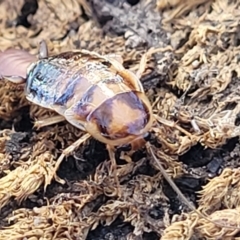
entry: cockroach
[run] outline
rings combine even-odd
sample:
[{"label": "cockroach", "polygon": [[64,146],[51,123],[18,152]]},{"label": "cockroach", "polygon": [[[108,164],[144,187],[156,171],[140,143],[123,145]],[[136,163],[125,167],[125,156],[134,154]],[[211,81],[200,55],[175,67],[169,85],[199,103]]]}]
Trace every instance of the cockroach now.
[{"label": "cockroach", "polygon": [[64,157],[69,154],[82,143],[91,136],[107,145],[110,157],[114,164],[114,160],[113,147],[125,145],[130,143],[138,145],[151,128],[153,121],[153,115],[151,105],[145,94],[141,83],[139,79],[142,69],[136,74],[124,68],[122,64],[123,60],[119,55],[112,54],[103,56],[95,52],[84,50],[69,51],[52,56],[48,56],[48,49],[44,40],[40,44],[38,59],[34,56],[22,50],[11,49],[4,52],[0,53],[0,76],[16,84],[25,84],[25,94],[27,99],[31,102],[42,107],[53,110],[60,115],[36,123],[40,127],[66,120],[71,124],[88,133],[64,150],[57,162],[55,170],[57,170]]},{"label": "cockroach", "polygon": [[[38,122],[38,126],[44,126],[66,120],[71,124],[87,133],[63,151],[56,163],[55,170],[55,174],[64,157],[72,152],[91,136],[107,145],[110,158],[116,167],[114,152],[114,147],[136,143],[147,138],[153,123],[154,117],[150,102],[146,96],[142,85],[139,79],[145,69],[147,54],[142,57],[139,70],[136,74],[124,68],[122,64],[124,60],[118,55],[113,54],[107,55],[101,55],[97,53],[86,50],[78,50],[70,51],[51,56],[48,56],[47,44],[42,40],[39,50],[39,57],[34,56],[23,50],[9,49],[0,53],[0,78],[8,80],[16,84],[25,84],[25,94],[27,99],[33,103],[48,109],[53,110],[59,114],[59,116],[49,118],[42,121]],[[197,210],[186,198],[168,175],[155,155],[150,144],[145,142],[148,149],[163,175],[167,181],[186,205],[192,210],[196,212],[202,217],[215,224],[220,227],[229,228],[237,228],[232,226],[222,225],[213,221],[206,215]],[[119,185],[117,175],[115,179]],[[150,54],[157,51],[153,50]]]},{"label": "cockroach", "polygon": [[[22,69],[30,62],[33,60],[33,56],[25,52],[18,50],[8,50],[0,55],[0,72],[3,77],[17,84],[26,83],[25,91],[26,97],[30,102],[55,111],[70,123],[80,129],[88,133],[99,141],[111,146],[120,146],[134,141],[142,137],[148,132],[152,125],[153,119],[151,105],[145,94],[141,83],[136,75],[123,67],[119,56],[115,55],[108,55],[102,56],[97,53],[84,50],[71,51],[48,57],[46,44],[41,43],[40,48],[39,59],[28,66],[26,76]],[[17,68],[16,64],[23,64]],[[11,59],[14,55],[15,59]]]}]

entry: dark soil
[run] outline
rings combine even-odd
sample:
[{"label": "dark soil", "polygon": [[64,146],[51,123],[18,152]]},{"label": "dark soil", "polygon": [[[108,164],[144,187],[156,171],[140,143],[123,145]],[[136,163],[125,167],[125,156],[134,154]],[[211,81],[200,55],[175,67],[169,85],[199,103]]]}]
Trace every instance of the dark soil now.
[{"label": "dark soil", "polygon": [[[240,145],[238,135],[233,132],[215,138],[209,133],[211,129],[199,120],[198,124],[202,132],[198,135],[193,129],[191,122],[195,116],[205,120],[214,114],[206,116],[199,114],[206,108],[215,107],[215,101],[225,106],[218,112],[233,111],[238,105],[237,90],[239,77],[237,72],[232,72],[232,83],[222,92],[212,92],[216,88],[206,91],[207,79],[213,79],[209,76],[200,76],[200,72],[211,72],[211,66],[207,66],[207,70],[201,71],[210,61],[204,63],[189,73],[188,68],[193,63],[185,64],[184,56],[186,52],[200,45],[191,43],[200,39],[191,40],[191,34],[197,26],[184,26],[184,19],[188,20],[192,14],[201,17],[205,10],[212,12],[211,3],[203,3],[188,9],[168,23],[162,21],[167,19],[166,13],[171,13],[185,2],[158,10],[155,1],[151,1],[125,0],[88,0],[89,8],[79,0],[78,4],[82,16],[69,15],[68,25],[58,32],[58,25],[49,33],[49,26],[37,19],[43,1],[25,0],[21,4],[14,19],[6,17],[5,31],[1,34],[7,38],[9,28],[19,29],[19,26],[26,29],[21,41],[13,43],[14,47],[25,47],[20,43],[25,41],[24,34],[29,33],[28,49],[36,53],[36,39],[46,35],[53,52],[71,47],[84,47],[90,50],[98,50],[102,53],[119,52],[124,55],[124,66],[129,69],[136,67],[142,53],[151,48],[164,48],[171,46],[173,50],[156,52],[149,61],[147,69],[141,80],[147,95],[152,103],[157,102],[154,106],[154,113],[176,123],[194,136],[200,136],[185,148],[183,137],[184,133],[161,123],[155,125],[152,134],[151,142],[157,150],[161,151],[175,161],[169,163],[166,157],[163,161],[164,168],[168,169],[175,183],[191,203],[198,209],[201,197],[199,193],[210,180],[221,175],[226,168],[235,169],[239,168]],[[65,158],[56,174],[66,182],[62,184],[54,180],[44,191],[44,180],[39,188],[19,201],[13,195],[0,209],[0,233],[1,239],[8,239],[1,231],[19,221],[23,221],[20,217],[8,223],[8,217],[12,216],[13,212],[23,208],[31,211],[51,204],[57,206],[67,202],[80,207],[69,207],[68,211],[75,214],[72,221],[78,220],[79,225],[86,224],[87,234],[78,236],[69,230],[69,235],[74,239],[101,240],[126,240],[130,239],[157,240],[164,236],[164,231],[178,214],[179,221],[185,220],[187,215],[179,217],[183,213],[187,214],[191,212],[165,180],[161,180],[158,168],[144,147],[130,155],[134,167],[121,158],[121,154],[129,154],[127,147],[116,150],[116,162],[123,170],[119,180],[126,196],[121,198],[111,192],[113,176],[109,176],[107,163],[108,153],[105,145],[92,138],[72,154]],[[22,102],[19,107],[13,100],[8,110],[0,113],[0,127],[1,131],[0,142],[1,153],[5,156],[0,162],[0,179],[4,179],[12,171],[25,164],[30,164],[27,155],[35,156],[37,144],[43,142],[44,147],[40,155],[49,151],[56,156],[78,137],[78,130],[66,122],[36,130],[33,126],[34,120],[47,113],[27,102]],[[213,34],[206,37],[206,46],[201,42],[199,50],[205,49],[204,54],[217,55],[218,51],[214,52],[214,42],[217,37]],[[239,33],[234,38],[226,34],[225,39],[223,34],[218,41],[222,41],[222,52],[239,43]],[[191,235],[192,239],[211,239],[206,235],[199,233],[199,229]],[[97,30],[81,31],[89,22],[93,22]],[[56,12],[51,24],[62,23]],[[1,50],[11,47],[2,40],[0,44]],[[239,113],[235,112],[235,126],[239,125]],[[84,205],[80,197],[85,195],[89,198]],[[113,206],[117,202],[125,203],[127,207]],[[227,97],[232,94],[236,99],[233,104]],[[96,216],[96,222],[87,223],[92,216]],[[213,123],[214,130],[223,117]],[[56,239],[67,238],[62,232]],[[186,82],[192,86],[188,90],[184,87]],[[49,217],[49,221],[55,226],[54,220]],[[225,210],[224,205],[215,210]],[[14,239],[28,239],[23,237]],[[209,47],[209,41],[213,46]],[[3,104],[1,108],[7,107]],[[52,6],[48,7],[53,11]]]}]

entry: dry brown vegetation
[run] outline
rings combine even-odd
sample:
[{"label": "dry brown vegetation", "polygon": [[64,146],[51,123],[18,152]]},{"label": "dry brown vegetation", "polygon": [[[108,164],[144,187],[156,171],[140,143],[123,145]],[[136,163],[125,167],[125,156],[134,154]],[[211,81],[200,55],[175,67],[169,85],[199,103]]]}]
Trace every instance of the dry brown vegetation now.
[{"label": "dry brown vegetation", "polygon": [[240,73],[239,59],[240,41],[239,28],[240,16],[240,2],[236,0],[217,0],[213,1],[199,0],[118,1],[78,0],[63,1],[29,0],[0,0],[0,50],[11,48],[25,49],[37,55],[39,41],[43,39],[47,41],[51,54],[78,48],[93,50],[103,54],[115,52],[123,56],[125,67],[137,72],[142,54],[149,51],[147,67],[142,80],[147,95],[151,101],[156,118],[152,131],[156,137],[158,144],[154,151],[169,175],[174,179],[188,199],[196,205],[200,211],[207,214],[211,220],[228,227],[223,228],[188,210],[166,184],[153,159],[142,149],[132,154],[122,152],[118,153],[117,170],[123,195],[118,195],[112,167],[104,145],[93,140],[89,140],[62,163],[57,174],[66,184],[61,184],[53,180],[55,162],[61,151],[84,134],[66,122],[38,129],[33,128],[33,120],[42,119],[56,114],[30,103],[26,100],[23,90],[3,81],[0,84],[0,239],[100,239],[236,239],[240,239],[240,196],[239,192],[240,182],[239,160],[240,154],[239,133],[240,91],[238,84]]}]

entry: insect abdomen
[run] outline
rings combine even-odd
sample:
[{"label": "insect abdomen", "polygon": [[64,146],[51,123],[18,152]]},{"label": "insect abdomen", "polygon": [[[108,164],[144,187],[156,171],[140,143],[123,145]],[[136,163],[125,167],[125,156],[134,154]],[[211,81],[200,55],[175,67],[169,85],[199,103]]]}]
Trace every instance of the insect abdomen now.
[{"label": "insect abdomen", "polygon": [[78,58],[77,60],[66,58],[67,53],[60,56],[38,61],[29,72],[27,77],[26,92],[27,98],[31,101],[46,108],[50,108],[56,111],[62,115],[70,108],[75,111],[77,108],[82,120],[86,118],[88,114],[93,111],[105,101],[119,93],[126,92],[130,92],[131,90],[120,76],[115,72],[110,70],[108,66],[98,62],[89,60],[90,61],[82,63]]}]

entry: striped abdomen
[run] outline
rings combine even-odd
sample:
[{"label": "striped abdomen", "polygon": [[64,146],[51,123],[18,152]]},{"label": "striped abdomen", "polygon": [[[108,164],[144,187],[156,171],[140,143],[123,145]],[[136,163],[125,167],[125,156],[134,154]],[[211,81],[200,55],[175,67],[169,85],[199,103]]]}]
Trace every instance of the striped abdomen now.
[{"label": "striped abdomen", "polygon": [[[101,141],[107,143],[116,140],[116,145],[125,144],[118,139],[127,139],[129,135],[134,136],[142,134],[146,126],[151,122],[149,108],[149,102],[143,93],[134,88],[130,81],[126,79],[127,73],[119,74],[117,69],[111,65],[111,61],[106,61],[106,59],[86,54],[80,52],[69,52],[38,61],[30,70],[27,77],[26,92],[27,98],[31,101],[46,108],[52,109],[62,115],[72,124],[79,128],[86,130]],[[96,132],[100,134],[96,137]]]}]

